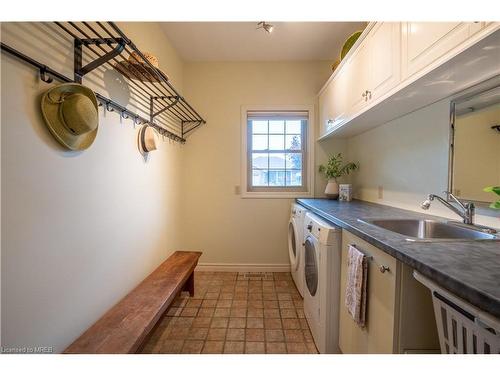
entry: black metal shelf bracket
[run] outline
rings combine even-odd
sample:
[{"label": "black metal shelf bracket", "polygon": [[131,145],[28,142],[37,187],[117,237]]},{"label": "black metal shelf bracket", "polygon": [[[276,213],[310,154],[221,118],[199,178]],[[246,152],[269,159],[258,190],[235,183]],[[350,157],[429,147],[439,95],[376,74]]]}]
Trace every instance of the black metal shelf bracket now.
[{"label": "black metal shelf bracket", "polygon": [[40,62],[1,42],[1,50],[33,66],[39,73],[39,77],[43,82],[50,83],[54,81],[82,83],[83,77],[102,66],[106,69],[113,69],[121,74],[134,92],[136,101],[136,110],[147,113],[149,104],[149,116],[143,116],[96,92],[99,107],[106,111],[117,113],[122,120],[130,120],[134,125],[147,124],[153,127],[164,137],[182,143],[187,140],[183,137],[199,126],[206,123],[203,118],[173,86],[166,75],[149,61],[146,57],[123,32],[112,22],[71,22],[55,22],[55,25],[70,37],[73,44],[74,56],[73,77],[68,77]]},{"label": "black metal shelf bracket", "polygon": [[[153,122],[155,117],[159,115],[177,104],[181,98],[180,96],[152,96],[150,99],[150,121]],[[154,112],[154,102],[159,100],[170,100],[171,102],[158,111]]]},{"label": "black metal shelf bracket", "polygon": [[[78,83],[82,83],[82,77],[120,54],[123,50],[128,41],[126,41],[122,38],[100,38],[82,39],[74,38],[74,81]],[[114,49],[101,56],[84,66],[82,66],[83,54],[83,46],[100,45],[105,44],[111,46],[116,43]]]},{"label": "black metal shelf bracket", "polygon": [[[205,123],[205,121],[201,120],[199,121],[182,121],[181,126],[181,137],[184,138],[185,136],[186,135],[198,127]],[[189,125],[190,124],[196,124],[187,130],[185,129],[185,125]]]}]

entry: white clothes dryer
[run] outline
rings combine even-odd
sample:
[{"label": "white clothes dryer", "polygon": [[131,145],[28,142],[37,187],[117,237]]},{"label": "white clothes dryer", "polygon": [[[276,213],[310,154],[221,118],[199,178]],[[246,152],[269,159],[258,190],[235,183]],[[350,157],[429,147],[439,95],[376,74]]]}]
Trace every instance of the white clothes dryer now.
[{"label": "white clothes dryer", "polygon": [[339,353],[338,339],[340,284],[341,238],[341,228],[328,223],[312,213],[306,213],[304,224],[304,312],[316,346],[320,353]]}]

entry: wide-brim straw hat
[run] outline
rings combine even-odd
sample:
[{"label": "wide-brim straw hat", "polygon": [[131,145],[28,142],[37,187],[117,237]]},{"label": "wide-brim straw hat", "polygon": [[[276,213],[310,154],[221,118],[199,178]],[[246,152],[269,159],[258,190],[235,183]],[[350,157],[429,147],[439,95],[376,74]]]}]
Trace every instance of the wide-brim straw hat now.
[{"label": "wide-brim straw hat", "polygon": [[[168,76],[159,69],[159,61],[157,57],[148,52],[142,53],[145,59],[145,60],[136,52],[134,51],[128,56],[127,60],[120,61],[114,66],[126,74],[132,79],[144,82],[158,82],[161,80],[158,75],[163,79],[168,81]],[[154,68],[145,62],[146,59]]]},{"label": "wide-brim straw hat", "polygon": [[96,96],[92,90],[80,84],[74,83],[66,83],[52,87],[43,94],[41,101],[41,108],[42,114],[47,126],[57,141],[67,148],[74,151],[87,149],[92,144],[96,137],[98,129],[98,104]]},{"label": "wide-brim straw hat", "polygon": [[139,150],[143,155],[149,152],[153,151],[157,149],[156,140],[156,132],[153,127],[146,124],[141,127],[138,134],[138,144]]}]

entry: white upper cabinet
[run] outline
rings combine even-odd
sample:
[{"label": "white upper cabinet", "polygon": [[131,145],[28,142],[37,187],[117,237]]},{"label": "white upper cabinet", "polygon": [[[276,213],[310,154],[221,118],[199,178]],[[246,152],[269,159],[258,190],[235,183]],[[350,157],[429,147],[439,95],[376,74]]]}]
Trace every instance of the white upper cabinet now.
[{"label": "white upper cabinet", "polygon": [[347,79],[350,83],[348,90],[345,94],[347,97],[347,110],[350,115],[357,113],[364,107],[365,107],[368,99],[368,92],[370,84],[370,70],[369,47],[365,40],[354,53],[346,65],[347,71],[343,72],[347,77]]},{"label": "white upper cabinet", "polygon": [[452,49],[459,45],[468,38],[471,32],[471,25],[475,25],[478,28],[477,32],[481,27],[481,23],[476,24],[472,23],[456,22],[441,23],[427,22],[408,22],[403,24],[402,32],[403,50],[403,68],[404,78],[409,77],[430,65],[443,56]]},{"label": "white upper cabinet", "polygon": [[346,121],[347,117],[348,94],[350,90],[346,83],[350,83],[346,70],[348,66],[344,65],[337,75],[325,86],[324,90],[320,93],[319,98],[320,124],[320,134],[324,134],[341,125]]},{"label": "white upper cabinet", "polygon": [[350,61],[346,64],[348,68],[346,71],[347,79],[350,83],[351,91],[351,99],[348,110],[351,115],[355,115],[363,108],[372,104],[374,100],[382,96],[395,86],[400,82],[400,34],[401,28],[399,23],[382,22],[375,24],[356,51],[352,54]]},{"label": "white upper cabinet", "polygon": [[319,95],[319,113],[320,123],[319,134],[321,135],[326,133],[332,129],[335,124],[335,119],[333,115],[333,107],[337,105],[336,101],[333,94],[334,84],[332,80]]},{"label": "white upper cabinet", "polygon": [[492,22],[450,22],[446,23],[418,22],[371,22],[319,94],[320,118],[320,139],[334,134],[340,137],[350,137],[430,104],[500,73],[497,55],[500,47],[500,23]]},{"label": "white upper cabinet", "polygon": [[400,83],[401,77],[401,50],[400,46],[401,42],[401,30],[400,23],[395,23],[383,22],[375,25],[367,37],[367,41],[369,46],[369,67],[370,71],[369,94],[369,100],[374,100],[386,93]]},{"label": "white upper cabinet", "polygon": [[344,123],[351,117],[360,112],[375,99],[381,96],[398,84],[400,80],[400,23],[376,23],[368,35],[339,68],[335,75],[324,88],[319,97],[320,115],[320,136],[326,134]]}]

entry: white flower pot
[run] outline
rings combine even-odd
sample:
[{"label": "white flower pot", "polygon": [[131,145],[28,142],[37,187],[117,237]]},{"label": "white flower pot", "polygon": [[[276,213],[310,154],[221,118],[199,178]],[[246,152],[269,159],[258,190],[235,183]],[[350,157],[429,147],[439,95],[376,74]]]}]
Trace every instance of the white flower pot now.
[{"label": "white flower pot", "polygon": [[336,180],[334,179],[329,179],[325,189],[325,195],[326,195],[328,199],[338,199],[339,193],[339,186]]}]

